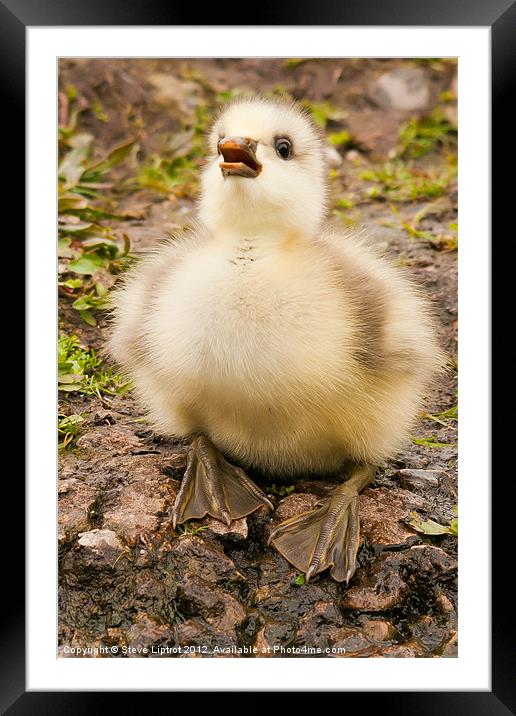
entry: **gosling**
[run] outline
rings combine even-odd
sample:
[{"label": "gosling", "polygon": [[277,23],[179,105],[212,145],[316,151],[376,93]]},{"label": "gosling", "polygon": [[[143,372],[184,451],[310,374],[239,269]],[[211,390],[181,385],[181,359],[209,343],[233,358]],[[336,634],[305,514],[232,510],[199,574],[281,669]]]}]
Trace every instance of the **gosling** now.
[{"label": "gosling", "polygon": [[112,334],[108,344],[109,354],[125,368],[156,432],[191,440],[184,477],[173,508],[172,520],[175,525],[208,515],[227,524],[272,503],[243,470],[252,467],[272,477],[340,473],[344,481],[315,509],[286,520],[271,533],[269,542],[308,579],[329,568],[334,580],[348,582],[355,571],[360,538],[358,507],[359,494],[374,478],[376,466],[397,453],[404,444],[430,379],[443,363],[429,304],[401,272],[369,246],[364,238],[324,225],[327,196],[324,140],[303,109],[286,102],[253,97],[232,103],[215,119],[208,143],[208,155],[202,172],[197,224],[160,246],[131,272],[114,292]]}]

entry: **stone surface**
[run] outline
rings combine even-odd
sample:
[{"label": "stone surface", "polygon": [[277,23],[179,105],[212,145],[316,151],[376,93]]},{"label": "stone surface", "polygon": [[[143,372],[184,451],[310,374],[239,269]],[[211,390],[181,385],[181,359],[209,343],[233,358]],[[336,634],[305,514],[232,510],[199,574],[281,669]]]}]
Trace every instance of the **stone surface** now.
[{"label": "stone surface", "polygon": [[200,575],[205,582],[216,582],[223,579],[237,578],[237,572],[234,562],[224,554],[223,550],[197,536],[186,536],[174,541],[171,552],[175,556],[179,569],[186,575]]},{"label": "stone surface", "polygon": [[135,545],[141,537],[156,531],[160,523],[161,515],[170,510],[175,498],[175,492],[165,480],[161,485],[161,495],[159,489],[159,483],[154,484],[147,481],[137,481],[131,484],[120,486],[110,498],[110,506],[105,509],[103,516],[103,525],[117,532],[131,545]]},{"label": "stone surface", "polygon": [[365,617],[360,617],[359,622],[362,629],[365,635],[372,640],[383,642],[392,640],[396,634],[396,630],[392,623],[384,619],[378,618],[371,618],[367,616]]},{"label": "stone surface", "polygon": [[416,67],[402,67],[387,72],[379,76],[373,86],[371,93],[372,98],[382,109],[392,109],[407,112],[426,109],[430,100],[430,91],[425,71]]},{"label": "stone surface", "polygon": [[397,489],[388,489],[384,487],[366,489],[359,497],[359,512],[361,524],[361,533],[370,543],[385,546],[398,546],[404,544],[411,544],[418,539],[413,532],[403,521],[409,518],[411,512],[418,508],[424,508],[427,503],[423,498],[408,491]]},{"label": "stone surface", "polygon": [[173,630],[167,626],[156,622],[144,614],[139,614],[134,624],[127,629],[126,634],[126,643],[129,648],[128,656],[135,658],[141,657],[144,649],[149,650],[163,642],[173,642],[174,638]]},{"label": "stone surface", "polygon": [[90,520],[92,516],[93,505],[97,495],[97,490],[81,480],[75,479],[67,479],[65,480],[60,480],[59,487],[58,532],[58,539],[60,544],[74,539],[78,532],[87,531],[91,525]]},{"label": "stone surface", "polygon": [[79,550],[81,563],[86,566],[94,566],[98,567],[109,566],[113,566],[117,559],[126,549],[121,541],[113,531],[106,529],[93,529],[91,531],[80,533],[77,542]]},{"label": "stone surface", "polygon": [[443,550],[429,545],[420,545],[398,552],[386,552],[380,555],[369,568],[359,570],[354,577],[352,585],[342,597],[341,606],[346,609],[359,610],[370,612],[383,612],[399,606],[422,582],[426,584],[433,574],[434,579],[453,574],[457,565],[455,560]]},{"label": "stone surface", "polygon": [[245,517],[237,520],[233,520],[229,526],[222,522],[210,517],[206,517],[201,523],[211,532],[216,535],[237,537],[245,540],[248,536],[248,531],[247,520]]},{"label": "stone surface", "polygon": [[342,165],[343,161],[342,157],[338,151],[334,146],[328,145],[324,147],[324,152],[326,161],[329,168],[333,169],[337,169]]},{"label": "stone surface", "polygon": [[134,434],[130,428],[123,428],[117,425],[109,425],[101,428],[90,430],[77,439],[77,447],[87,450],[103,451],[108,452],[111,456],[126,455],[142,447],[142,441]]},{"label": "stone surface", "polygon": [[438,487],[440,480],[444,474],[442,471],[434,470],[401,469],[398,473],[400,478],[401,485],[409,489],[418,488]]}]

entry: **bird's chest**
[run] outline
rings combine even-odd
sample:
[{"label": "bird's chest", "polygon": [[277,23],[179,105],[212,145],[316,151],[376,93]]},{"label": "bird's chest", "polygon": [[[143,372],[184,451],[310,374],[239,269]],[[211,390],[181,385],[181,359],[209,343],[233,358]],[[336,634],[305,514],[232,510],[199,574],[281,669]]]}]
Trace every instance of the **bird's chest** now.
[{"label": "bird's chest", "polygon": [[182,371],[182,379],[190,379],[207,391],[239,391],[254,398],[260,393],[294,390],[335,371],[342,351],[345,330],[339,289],[330,280],[326,267],[312,257],[288,252],[265,250],[250,240],[242,240],[235,248],[201,253],[188,259],[177,273],[164,303],[168,312],[166,323],[170,349],[168,360]]}]

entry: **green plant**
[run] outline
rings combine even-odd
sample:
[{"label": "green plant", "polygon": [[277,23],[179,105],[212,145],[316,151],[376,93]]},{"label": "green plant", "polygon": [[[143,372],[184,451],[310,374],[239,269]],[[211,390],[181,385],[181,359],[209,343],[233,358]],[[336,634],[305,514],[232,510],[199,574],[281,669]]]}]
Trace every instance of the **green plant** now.
[{"label": "green plant", "polygon": [[403,218],[398,210],[395,206],[391,205],[391,210],[397,218],[401,226],[411,238],[424,240],[431,244],[437,249],[450,251],[457,250],[458,246],[458,225],[455,223],[448,223],[449,232],[442,232],[437,234],[417,228],[421,221],[434,210],[441,200],[437,199],[421,209],[408,221]]},{"label": "green plant", "polygon": [[425,169],[397,160],[392,160],[371,169],[360,171],[360,178],[373,184],[366,192],[366,198],[386,200],[397,202],[402,202],[436,198],[444,194],[451,181],[456,175],[457,171],[456,164],[452,162],[443,170]]},{"label": "green plant", "polygon": [[181,525],[178,525],[177,530],[179,534],[178,538],[181,539],[186,537],[195,535],[199,534],[208,529],[208,527],[200,525],[196,526],[188,522]]},{"label": "green plant", "polygon": [[299,573],[295,578],[292,583],[297,586],[301,586],[305,584],[306,581],[306,577],[304,573]]},{"label": "green plant", "polygon": [[418,438],[412,437],[411,440],[413,444],[419,445],[432,448],[439,448],[443,447],[454,446],[450,443],[442,443],[437,440],[435,436],[428,436],[430,437]]},{"label": "green plant", "polygon": [[130,386],[130,382],[111,368],[106,368],[94,349],[82,346],[75,335],[58,337],[58,378],[59,390],[65,392],[77,392],[87,395],[96,395],[101,398],[103,394],[113,395],[125,393]]},{"label": "green plant", "polygon": [[92,162],[93,138],[90,134],[73,134],[67,137],[66,150],[58,168],[58,228],[59,288],[61,293],[74,300],[72,304],[88,325],[96,325],[94,311],[102,307],[108,290],[114,282],[113,275],[124,269],[133,258],[129,252],[130,246],[127,236],[117,237],[106,221],[124,218],[92,203],[100,198],[105,191],[112,188],[112,184],[105,180],[110,170],[128,156],[135,144],[135,139],[113,148],[102,161]]},{"label": "green plant", "polygon": [[[411,519],[407,522],[414,529],[419,532],[428,536],[435,536],[448,534],[457,537],[458,535],[458,517],[453,518],[448,525],[442,525],[432,520],[427,520],[423,521],[420,515],[416,512],[411,512]],[[457,516],[457,507],[454,507],[453,511]]]},{"label": "green plant", "polygon": [[348,116],[348,112],[328,102],[318,103],[311,103],[307,100],[303,100],[301,103],[310,113],[314,122],[325,130],[329,122],[339,122],[343,120]]},{"label": "green plant", "polygon": [[403,125],[400,131],[397,152],[397,156],[408,158],[419,158],[440,147],[457,147],[457,130],[444,116],[439,108],[438,108],[428,116],[420,119],[412,119]]},{"label": "green plant", "polygon": [[[197,105],[195,113],[195,121],[191,123],[184,123],[169,148],[167,156],[152,155],[146,163],[139,170],[135,182],[140,187],[150,188],[165,193],[180,196],[192,196],[198,191],[199,173],[204,153],[204,137],[210,121],[211,114],[208,107],[204,105]],[[224,93],[219,93],[218,98],[219,103],[230,100],[237,92],[232,90]]]},{"label": "green plant", "polygon": [[423,413],[422,417],[426,419],[439,424],[445,427],[449,427],[450,421],[458,421],[458,405],[456,405],[440,413],[436,414]]},{"label": "green plant", "polygon": [[272,494],[280,497],[284,497],[289,495],[295,491],[295,485],[287,486],[283,485],[279,485],[273,484],[266,486],[265,488],[268,494]]},{"label": "green plant", "polygon": [[63,438],[59,443],[59,450],[71,447],[74,440],[80,432],[82,423],[84,422],[84,417],[79,414],[74,414],[70,415],[58,414],[58,434]]},{"label": "green plant", "polygon": [[327,136],[328,141],[335,146],[343,146],[351,144],[353,141],[352,135],[347,130],[343,130],[338,132],[330,133]]}]

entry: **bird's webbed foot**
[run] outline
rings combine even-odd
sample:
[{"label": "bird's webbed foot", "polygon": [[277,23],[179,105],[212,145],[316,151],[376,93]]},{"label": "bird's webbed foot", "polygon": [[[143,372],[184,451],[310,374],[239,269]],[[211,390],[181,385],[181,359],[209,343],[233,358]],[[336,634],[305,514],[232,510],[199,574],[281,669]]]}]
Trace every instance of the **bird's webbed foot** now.
[{"label": "bird's webbed foot", "polygon": [[264,493],[252,482],[241,468],[231,465],[207,438],[200,436],[193,440],[188,454],[187,465],[181,486],[173,507],[172,516],[173,527],[192,519],[200,519],[207,514],[229,525],[231,521],[242,517],[251,513],[264,504],[272,510],[273,506]]},{"label": "bird's webbed foot", "polygon": [[280,524],[270,535],[268,542],[273,544],[280,554],[306,575],[306,580],[330,568],[330,575],[337,581],[349,582],[356,569],[356,558],[360,543],[360,527],[358,509],[359,491],[370,482],[374,474],[374,469],[366,466],[357,469],[347,481],[335,489],[330,497],[321,501],[319,508],[296,515]]}]

